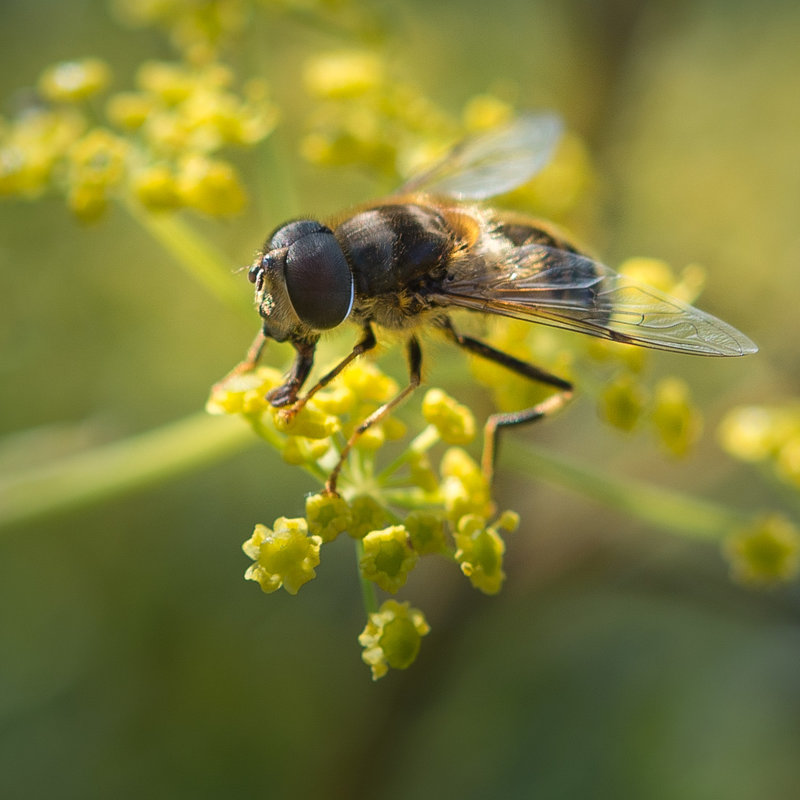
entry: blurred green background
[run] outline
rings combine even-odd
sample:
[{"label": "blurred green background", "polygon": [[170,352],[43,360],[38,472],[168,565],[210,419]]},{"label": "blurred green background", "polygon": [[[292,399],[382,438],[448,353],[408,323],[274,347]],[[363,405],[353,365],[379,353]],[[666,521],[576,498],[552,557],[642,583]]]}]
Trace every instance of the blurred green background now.
[{"label": "blurred green background", "polygon": [[[560,489],[499,470],[499,504],[520,511],[525,524],[508,542],[506,587],[497,598],[479,596],[440,562],[418,569],[404,594],[425,610],[433,628],[413,669],[372,684],[355,641],[364,616],[349,541],[330,546],[317,578],[294,599],[281,592],[267,598],[241,576],[248,562],[239,549],[255,522],[302,511],[302,495],[313,487],[266,449],[255,445],[216,465],[123,497],[0,530],[0,798],[240,797],[425,798],[450,794],[468,798],[795,798],[800,792],[800,594],[795,586],[762,594],[733,586],[716,547],[673,538]],[[645,436],[626,437],[600,424],[590,403],[579,401],[562,420],[523,435],[557,452],[631,476],[755,510],[784,502],[772,484],[721,455],[712,432],[723,411],[739,402],[777,402],[798,394],[800,211],[800,6],[793,2],[658,1],[476,2],[407,0],[378,6],[397,32],[389,47],[409,77],[453,113],[471,94],[516,84],[518,106],[556,108],[587,142],[598,177],[584,237],[611,265],[630,255],[661,256],[677,267],[697,261],[709,269],[702,306],[747,332],[762,348],[758,357],[722,362],[654,355],[654,366],[687,377],[706,412],[708,431],[696,454],[683,463],[666,460]],[[201,409],[210,385],[240,359],[256,328],[212,300],[119,210],[96,227],[80,228],[56,199],[0,205],[2,432],[14,436],[3,452],[5,468],[148,430]],[[298,194],[207,228],[235,265],[246,264],[267,231],[298,208],[323,214],[368,197],[368,180],[303,166],[291,146],[309,102],[298,87],[301,56],[341,42],[297,20],[259,33],[261,65],[287,115],[277,136]],[[0,33],[0,92],[10,112],[16,94],[54,60],[92,54],[108,59],[124,85],[142,59],[171,56],[159,34],[121,29],[96,0],[4,0]]]}]

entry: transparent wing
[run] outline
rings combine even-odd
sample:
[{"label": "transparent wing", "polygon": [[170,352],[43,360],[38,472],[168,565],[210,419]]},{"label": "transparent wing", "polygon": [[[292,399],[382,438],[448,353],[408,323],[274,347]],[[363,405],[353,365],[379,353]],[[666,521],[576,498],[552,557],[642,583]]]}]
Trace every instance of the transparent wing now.
[{"label": "transparent wing", "polygon": [[546,165],[551,158],[563,132],[560,118],[552,113],[521,115],[507,125],[473,138],[464,140],[452,149],[445,158],[424,172],[412,178],[398,190],[398,194],[416,192],[447,195],[460,200],[481,200],[509,191],[530,179]]},{"label": "transparent wing", "polygon": [[608,339],[656,349],[711,356],[739,356],[758,351],[756,345],[746,336],[725,322],[648,286],[637,283],[586,257],[542,245],[533,244],[517,248],[506,262],[491,267],[476,261],[445,283],[440,292],[431,296],[431,300],[444,306],[456,306],[545,324]]}]

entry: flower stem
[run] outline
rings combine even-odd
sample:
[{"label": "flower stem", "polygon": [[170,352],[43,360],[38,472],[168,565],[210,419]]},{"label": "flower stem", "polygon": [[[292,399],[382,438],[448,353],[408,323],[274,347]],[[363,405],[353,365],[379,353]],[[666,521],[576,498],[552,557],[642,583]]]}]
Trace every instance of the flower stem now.
[{"label": "flower stem", "polygon": [[630,479],[613,478],[584,464],[579,464],[528,444],[509,441],[504,443],[504,459],[518,470],[535,478],[543,479],[578,492],[610,507],[619,510],[662,528],[695,538],[718,539],[740,526],[750,518],[747,514],[677,492]]},{"label": "flower stem", "polygon": [[186,473],[217,461],[257,441],[250,430],[238,420],[216,417],[200,412],[158,429],[19,471],[12,475],[0,477],[0,527],[40,519],[56,513],[84,506],[154,484],[166,478]]},{"label": "flower stem", "polygon": [[374,583],[363,576],[360,567],[360,562],[364,554],[363,542],[359,539],[354,542],[355,548],[356,562],[361,588],[363,603],[367,615],[378,612],[378,603]]}]

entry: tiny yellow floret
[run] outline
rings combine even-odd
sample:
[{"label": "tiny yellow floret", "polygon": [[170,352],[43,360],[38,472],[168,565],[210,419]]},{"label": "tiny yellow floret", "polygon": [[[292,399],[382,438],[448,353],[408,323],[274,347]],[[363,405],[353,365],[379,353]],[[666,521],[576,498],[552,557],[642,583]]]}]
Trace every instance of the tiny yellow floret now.
[{"label": "tiny yellow floret", "polygon": [[374,497],[365,494],[353,497],[350,501],[351,520],[347,532],[352,538],[360,539],[370,532],[384,527],[389,519],[387,513]]},{"label": "tiny yellow floret", "polygon": [[319,550],[323,540],[318,536],[308,534],[306,521],[301,518],[290,519],[282,517],[276,520],[272,530],[261,524],[257,525],[250,539],[243,544],[243,551],[256,562],[248,568],[245,574],[245,579],[257,581],[265,593],[272,593],[282,586],[288,592],[294,596],[302,586],[316,576],[315,568],[320,562]]},{"label": "tiny yellow floret", "polygon": [[325,413],[318,408],[312,399],[299,412],[294,413],[290,406],[285,408],[278,408],[270,407],[276,429],[282,432],[311,439],[324,439],[338,432],[342,425],[337,417]]},{"label": "tiny yellow floret", "polygon": [[[478,515],[470,514],[460,518],[454,537],[457,548],[455,555],[463,573],[468,577],[473,586],[486,594],[495,594],[500,591],[505,575],[502,566],[502,560],[505,549],[505,544],[495,528],[486,526],[486,521]],[[512,520],[504,519],[506,524]]]},{"label": "tiny yellow floret", "polygon": [[470,443],[475,437],[476,429],[474,416],[468,407],[459,403],[440,389],[430,389],[425,395],[422,405],[422,413],[425,420],[436,427],[443,441],[448,444],[455,445],[462,445]]},{"label": "tiny yellow floret", "polygon": [[454,447],[447,450],[441,460],[440,469],[442,476],[441,490],[448,519],[455,524],[464,514],[476,514],[487,517],[490,513],[492,505],[489,487],[477,463],[463,449]]},{"label": "tiny yellow floret", "polygon": [[362,659],[371,669],[373,680],[377,680],[385,675],[390,667],[394,669],[407,669],[417,657],[421,643],[421,638],[429,632],[430,628],[421,611],[410,607],[409,602],[401,603],[391,599],[384,602],[378,611],[370,614],[366,626],[357,639],[363,648]]},{"label": "tiny yellow floret", "polygon": [[340,533],[348,528],[351,523],[351,511],[345,500],[338,496],[324,493],[312,494],[306,498],[305,508],[309,532],[320,537],[325,544],[337,538]]},{"label": "tiny yellow floret", "polygon": [[419,555],[423,555],[444,552],[447,548],[447,543],[445,537],[443,518],[438,514],[426,511],[412,511],[405,517],[404,524],[413,548]]},{"label": "tiny yellow floret", "polygon": [[401,525],[395,525],[384,529],[370,532],[363,537],[363,554],[359,563],[362,574],[366,579],[374,581],[384,591],[395,593],[405,584],[409,573],[417,563],[418,553],[411,547],[407,530]]}]

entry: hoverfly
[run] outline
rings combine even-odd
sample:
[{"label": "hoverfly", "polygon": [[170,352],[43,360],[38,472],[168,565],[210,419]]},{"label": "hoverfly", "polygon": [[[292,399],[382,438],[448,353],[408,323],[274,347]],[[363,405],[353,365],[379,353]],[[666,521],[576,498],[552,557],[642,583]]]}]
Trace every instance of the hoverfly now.
[{"label": "hoverfly", "polygon": [[[310,219],[292,220],[273,231],[250,267],[248,277],[255,286],[255,304],[264,323],[238,372],[255,366],[267,339],[291,342],[297,354],[284,383],[268,394],[267,401],[293,415],[350,363],[376,345],[375,327],[406,331],[410,383],[363,422],[349,439],[327,481],[326,490],[334,494],[339,473],[357,437],[406,398],[421,382],[422,353],[416,332],[423,325],[438,329],[455,344],[527,378],[552,386],[557,392],[538,405],[516,413],[491,415],[485,427],[484,472],[491,476],[498,428],[537,420],[564,405],[573,391],[571,383],[459,332],[448,317],[451,309],[464,309],[541,323],[615,341],[651,348],[708,356],[741,356],[758,350],[746,336],[717,318],[620,275],[582,253],[547,223],[480,205],[481,201],[508,191],[531,179],[550,159],[561,135],[561,123],[554,114],[523,114],[504,127],[458,144],[444,159],[407,182],[396,193],[324,224]],[[313,365],[315,348],[322,332],[335,328],[348,319],[363,332],[350,353],[301,397],[297,396]]]}]

